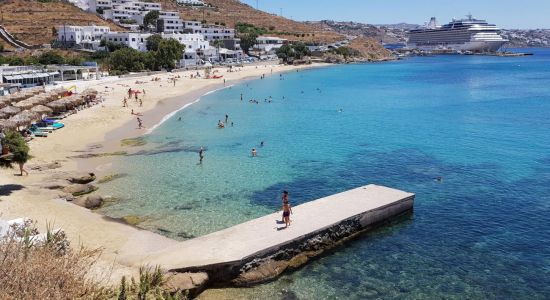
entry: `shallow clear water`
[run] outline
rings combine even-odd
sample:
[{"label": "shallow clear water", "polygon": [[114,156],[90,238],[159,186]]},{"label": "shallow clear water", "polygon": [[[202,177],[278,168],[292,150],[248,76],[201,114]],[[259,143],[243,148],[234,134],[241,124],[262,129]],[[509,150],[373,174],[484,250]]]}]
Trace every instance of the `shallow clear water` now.
[{"label": "shallow clear water", "polygon": [[[110,216],[140,215],[147,219],[140,226],[179,239],[206,234],[278,210],[280,192],[286,188],[294,205],[369,183],[381,184],[417,193],[414,214],[399,224],[378,229],[293,273],[274,282],[239,292],[252,298],[289,299],[449,298],[536,299],[550,298],[550,50],[535,50],[535,56],[515,58],[465,56],[447,56],[414,58],[392,63],[341,66],[298,72],[270,76],[205,96],[201,101],[178,113],[146,138],[148,144],[142,154],[118,159],[115,169],[131,174],[101,187],[123,200],[101,211]],[[234,126],[221,130],[215,126],[227,113]],[[201,145],[207,149],[203,165],[198,165],[197,150]],[[249,153],[255,146],[260,156],[253,158]],[[259,104],[248,103],[251,98],[259,99]],[[263,102],[271,95],[272,103]]]}]

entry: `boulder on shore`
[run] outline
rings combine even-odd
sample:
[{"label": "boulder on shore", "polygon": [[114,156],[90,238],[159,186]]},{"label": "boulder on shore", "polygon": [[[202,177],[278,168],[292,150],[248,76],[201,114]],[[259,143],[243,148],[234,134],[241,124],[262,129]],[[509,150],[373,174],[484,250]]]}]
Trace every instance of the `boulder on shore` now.
[{"label": "boulder on shore", "polygon": [[95,180],[96,178],[95,174],[93,173],[80,173],[72,175],[66,179],[68,180],[68,181],[75,184],[86,184],[91,182]]},{"label": "boulder on shore", "polygon": [[103,205],[104,201],[104,197],[97,195],[91,195],[86,197],[82,197],[73,201],[73,203],[86,208],[89,209],[95,209],[99,208]]},{"label": "boulder on shore", "polygon": [[63,190],[64,192],[72,194],[74,196],[79,196],[83,195],[88,194],[98,189],[97,188],[97,187],[93,185],[89,184],[72,184],[68,186],[66,186]]},{"label": "boulder on shore", "polygon": [[188,291],[190,296],[192,297],[197,295],[204,290],[209,278],[207,273],[201,272],[199,273],[174,273],[168,274],[166,283],[164,285],[167,291],[171,293],[183,292]]}]

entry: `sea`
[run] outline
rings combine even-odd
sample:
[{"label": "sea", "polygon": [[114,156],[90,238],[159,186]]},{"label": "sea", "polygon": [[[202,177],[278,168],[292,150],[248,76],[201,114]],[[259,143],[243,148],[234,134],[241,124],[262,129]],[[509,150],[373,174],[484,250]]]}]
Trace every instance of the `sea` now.
[{"label": "sea", "polygon": [[[197,237],[280,210],[280,197],[283,190],[289,190],[291,204],[296,205],[363,185],[374,183],[416,193],[414,212],[393,224],[376,229],[269,283],[237,291],[239,297],[253,299],[550,299],[550,49],[521,49],[535,55],[522,57],[454,56],[415,57],[393,62],[341,65],[278,74],[265,67],[265,79],[249,80],[203,96],[199,101],[176,113],[143,138],[145,145],[132,155],[116,158],[113,166],[120,178],[101,185],[102,190],[119,199],[99,212],[112,217],[137,216],[143,221],[137,226],[180,240]],[[203,163],[199,164],[199,147],[205,148]],[[227,114],[228,118],[225,129],[217,128],[218,121],[224,122]],[[250,155],[254,147],[258,157]]]}]

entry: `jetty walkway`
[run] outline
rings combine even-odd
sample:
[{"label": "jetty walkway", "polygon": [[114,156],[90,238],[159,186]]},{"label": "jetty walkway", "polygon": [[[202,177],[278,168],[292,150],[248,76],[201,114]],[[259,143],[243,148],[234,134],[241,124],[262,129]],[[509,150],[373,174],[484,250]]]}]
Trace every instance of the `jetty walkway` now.
[{"label": "jetty walkway", "polygon": [[211,277],[217,277],[216,281],[233,280],[237,277],[266,263],[281,260],[289,260],[302,253],[321,250],[339,241],[410,210],[413,208],[414,194],[378,185],[368,185],[292,207],[291,226],[285,229],[281,221],[281,212],[275,213],[197,238],[181,242],[139,258],[140,263],[146,262],[150,265],[159,265],[165,269],[181,272],[206,272]]}]

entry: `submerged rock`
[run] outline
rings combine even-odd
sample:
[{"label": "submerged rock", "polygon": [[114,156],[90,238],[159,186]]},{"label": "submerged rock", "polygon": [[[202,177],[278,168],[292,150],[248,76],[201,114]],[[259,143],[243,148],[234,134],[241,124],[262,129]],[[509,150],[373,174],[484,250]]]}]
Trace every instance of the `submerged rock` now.
[{"label": "submerged rock", "polygon": [[194,208],[190,205],[179,205],[177,206],[176,206],[172,209],[177,210],[191,210]]},{"label": "submerged rock", "polygon": [[143,220],[140,216],[134,215],[129,215],[121,218],[124,222],[130,225],[136,226],[137,225],[143,221]]},{"label": "submerged rock", "polygon": [[129,174],[121,173],[119,174],[115,174],[107,175],[103,177],[96,182],[99,184],[105,183],[121,178],[125,177]]},{"label": "submerged rock", "polygon": [[184,239],[191,239],[195,237],[194,235],[186,232],[179,232],[178,231],[177,236]]},{"label": "submerged rock", "polygon": [[112,156],[123,156],[129,154],[125,151],[115,151],[117,152],[99,153],[89,153],[78,155],[68,157],[71,158],[86,159],[91,158],[105,157]]},{"label": "submerged rock", "polygon": [[126,147],[134,147],[143,146],[147,144],[146,140],[142,137],[137,137],[139,138],[133,138],[125,139],[121,140],[121,146]]}]

